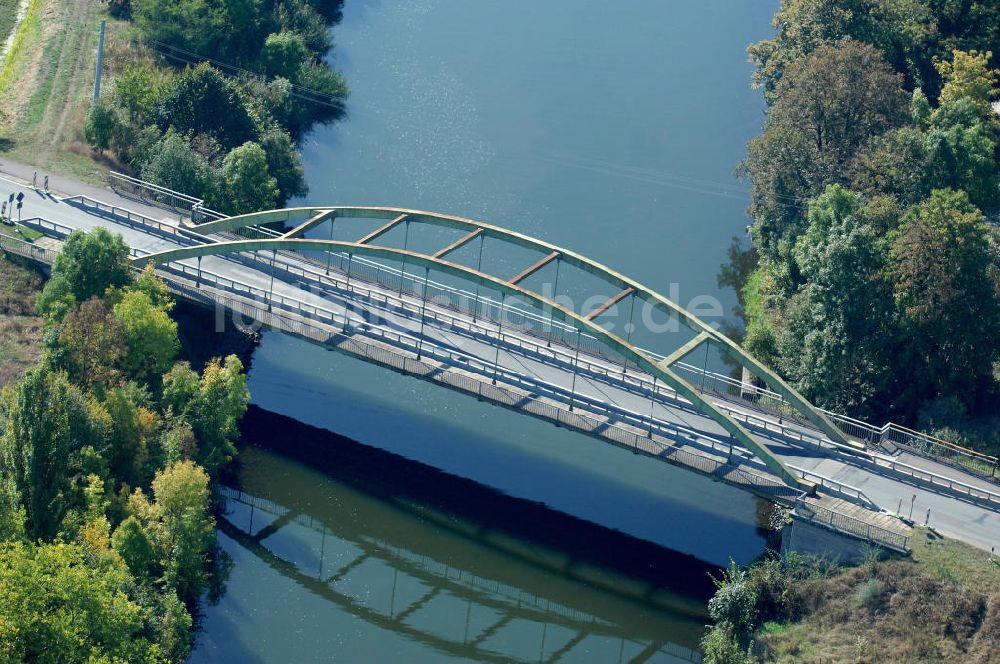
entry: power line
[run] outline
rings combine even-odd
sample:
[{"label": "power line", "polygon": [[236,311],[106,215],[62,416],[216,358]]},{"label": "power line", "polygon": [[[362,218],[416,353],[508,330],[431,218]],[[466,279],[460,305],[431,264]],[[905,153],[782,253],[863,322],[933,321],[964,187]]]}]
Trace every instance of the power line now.
[{"label": "power line", "polygon": [[[231,76],[245,75],[262,80],[275,80],[264,75],[190,51],[155,40],[141,42],[155,52],[166,57],[195,66],[203,62],[207,62]],[[290,90],[289,94],[295,98],[341,110],[344,104],[333,95],[289,82]],[[133,40],[133,44],[139,43]]]}]

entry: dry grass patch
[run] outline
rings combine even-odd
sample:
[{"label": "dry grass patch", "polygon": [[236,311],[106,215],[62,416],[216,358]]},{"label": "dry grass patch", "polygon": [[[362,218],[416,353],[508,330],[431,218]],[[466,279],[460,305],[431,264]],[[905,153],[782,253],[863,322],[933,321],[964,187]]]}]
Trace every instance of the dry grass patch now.
[{"label": "dry grass patch", "polygon": [[15,380],[25,370],[36,364],[40,355],[43,328],[42,321],[35,308],[35,300],[42,287],[43,277],[33,269],[16,264],[0,255],[0,387]]},{"label": "dry grass patch", "polygon": [[757,651],[763,661],[801,664],[878,663],[909,664],[937,662],[952,664],[1000,662],[1000,564],[989,560],[989,554],[961,543],[940,538],[923,528],[914,532],[914,550],[911,558],[868,563],[843,570],[826,578],[818,577],[789,584],[787,614],[763,625],[757,636]]}]

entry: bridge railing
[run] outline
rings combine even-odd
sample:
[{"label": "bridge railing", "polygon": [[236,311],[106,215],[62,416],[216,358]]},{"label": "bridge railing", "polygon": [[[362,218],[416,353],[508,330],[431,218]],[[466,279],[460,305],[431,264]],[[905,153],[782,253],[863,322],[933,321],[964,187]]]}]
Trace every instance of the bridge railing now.
[{"label": "bridge railing", "polygon": [[182,215],[186,214],[194,223],[225,218],[224,214],[205,208],[203,200],[124,174],[112,171],[108,176],[109,185],[114,192],[121,196],[144,203],[168,208]]},{"label": "bridge railing", "polygon": [[[456,371],[444,371],[422,360],[410,357],[410,353],[465,369],[484,369],[486,365],[468,356],[462,357],[445,349],[437,348],[409,336],[365,326],[364,335],[376,336],[406,349],[408,353],[395,352],[390,347],[366,343],[354,334],[354,323],[345,321],[338,314],[307,305],[299,309],[304,319],[291,319],[274,311],[274,304],[294,306],[300,304],[275,296],[271,298],[272,308],[257,306],[169,278],[168,283],[172,289],[193,299],[216,303],[273,329],[305,337],[369,360],[461,390],[479,398],[552,421],[559,425],[601,437],[623,447],[662,458],[715,475],[721,474],[754,490],[789,500],[799,493],[779,480],[731,463],[731,455],[741,457],[741,464],[750,461],[730,445],[677,425],[661,422],[654,430],[656,437],[652,439],[647,431],[634,429],[622,423],[569,410],[531,393],[517,391]],[[501,382],[524,379],[517,374],[502,369],[497,376]],[[720,458],[684,448],[687,444],[714,449]],[[306,319],[311,316],[317,321],[340,326],[340,333],[314,325]],[[675,442],[661,438],[665,434],[671,435]],[[577,406],[585,406],[584,400],[578,397]],[[267,293],[255,292],[257,297],[266,297]]]},{"label": "bridge railing", "polygon": [[[996,478],[1000,473],[1000,458],[965,448],[936,437],[893,423],[888,423],[880,427],[831,411],[820,409],[828,416],[848,435],[864,442],[873,447],[878,447],[888,442],[919,455],[985,478]],[[798,422],[802,424],[807,424],[800,414],[778,394],[759,386],[754,385],[726,376],[701,369],[681,362],[677,364],[678,368],[703,379],[695,383],[705,391],[751,403],[761,409]]]},{"label": "bridge railing", "polygon": [[[308,320],[337,327],[346,335],[352,329],[364,329],[366,334],[378,336],[389,343],[452,365],[474,369],[487,374],[492,368],[477,358],[421,342],[413,337],[368,325],[362,321],[351,321],[341,314],[237,282],[202,270],[203,283],[211,283],[261,302],[265,308],[254,307],[216,294],[213,300],[276,329],[313,338],[325,344],[331,333],[310,324]],[[851,450],[852,457],[934,488],[947,489],[952,494],[995,509],[1000,508],[1000,494],[950,478],[889,458],[873,455],[859,456]],[[576,395],[577,404],[604,410],[611,416],[623,417],[633,425],[655,426],[655,432],[711,449],[730,458],[735,452],[744,462],[755,463],[747,451],[692,431],[621,409],[611,413],[607,405]],[[566,412],[563,408],[536,400],[520,409],[537,414],[544,412],[546,418],[582,431],[593,431],[598,425],[608,432],[604,437],[633,449],[637,449],[636,436],[648,441],[648,437],[608,421]],[[537,381],[524,385],[524,376],[499,368],[496,376],[523,384],[526,388],[566,399],[566,390]],[[813,474],[821,479],[819,483],[833,492],[871,502],[861,491],[847,485]],[[737,411],[731,411],[734,416],[751,425],[772,430],[781,426]],[[197,280],[198,270],[194,267],[175,263],[168,266],[172,269]],[[292,322],[273,313],[274,306],[305,319]],[[186,291],[196,299],[208,297],[204,291],[198,291],[197,287]],[[481,398],[489,398],[483,387],[473,388],[468,389]],[[664,395],[681,400],[675,393],[664,389]],[[784,435],[791,436],[801,432],[784,429]],[[837,444],[823,440],[825,446],[836,449]],[[381,292],[384,302],[393,299]],[[180,284],[171,280],[171,286],[181,288]],[[384,348],[376,347],[373,353],[383,352]],[[395,365],[387,360],[379,363]],[[408,369],[404,364],[396,368]],[[368,291],[373,297],[377,291]],[[726,463],[718,462],[717,468]],[[525,399],[519,393],[517,399]]]},{"label": "bridge railing", "polygon": [[49,265],[51,265],[57,252],[52,251],[24,240],[0,233],[0,250]]},{"label": "bridge railing", "polygon": [[40,217],[31,217],[18,222],[22,225],[42,233],[49,237],[60,239],[65,239],[74,229]]},{"label": "bridge railing", "polygon": [[808,522],[822,525],[837,531],[854,536],[885,548],[905,554],[910,551],[910,540],[909,536],[887,529],[877,525],[814,503],[810,503],[801,498],[796,500],[794,513],[796,517]]},{"label": "bridge railing", "polygon": [[[498,343],[545,363],[580,371],[633,393],[668,401],[681,408],[692,409],[693,405],[669,386],[654,382],[643,374],[628,373],[623,365],[610,364],[537,341],[519,329],[512,331],[510,326],[491,325],[486,321],[473,322],[461,315],[452,316],[436,307],[424,307],[418,303],[382,290],[374,290],[366,286],[370,281],[359,277],[352,269],[354,280],[350,283],[334,274],[329,276],[293,265],[271,263],[249,254],[242,259],[268,271],[275,269],[306,279],[315,293],[317,283],[350,293],[353,298],[366,301],[370,306],[395,313],[404,313],[415,319],[422,315],[436,322],[440,326],[491,344]],[[741,411],[724,401],[715,404],[735,419],[760,432],[820,447],[825,439],[808,431]],[[268,296],[263,289],[250,287],[218,275],[213,275],[216,283],[225,288],[244,292],[255,298]],[[191,276],[197,274],[197,267],[178,264],[173,268]],[[276,295],[279,306],[284,306],[285,298]],[[203,274],[213,274],[203,269]]]},{"label": "bridge railing", "polygon": [[139,229],[152,232],[168,238],[182,245],[203,244],[214,243],[215,240],[184,227],[158,220],[137,212],[118,206],[107,204],[82,195],[78,195],[62,199],[67,203],[96,212],[98,216],[111,217],[117,222]]},{"label": "bridge railing", "polygon": [[804,479],[814,482],[818,486],[822,487],[828,493],[839,496],[852,502],[858,503],[878,512],[881,508],[860,489],[851,485],[837,481],[791,464],[786,465]]},{"label": "bridge railing", "polygon": [[[659,434],[683,438],[730,458],[737,456],[749,461],[753,456],[742,448],[694,431],[680,425],[642,415],[621,407],[612,407],[599,399],[575,393],[565,387],[537,379],[527,380],[524,375],[494,366],[473,355],[427,343],[422,343],[415,337],[371,325],[360,319],[353,320],[343,314],[236,281],[210,271],[181,263],[170,263],[162,266],[162,270],[186,276],[198,285],[211,286],[265,303],[272,311],[277,308],[303,318],[344,330],[364,328],[369,334],[378,335],[384,340],[413,352],[422,354],[440,361],[488,376],[495,375],[503,378],[508,384],[515,384],[561,402],[585,406],[592,412],[604,413],[609,419],[616,419]],[[375,293],[371,291],[367,296],[372,300]]]},{"label": "bridge railing", "polygon": [[[407,311],[411,315],[425,315],[455,331],[465,331],[479,338],[515,347],[538,358],[548,358],[561,364],[575,367],[624,387],[658,396],[690,408],[690,403],[666,385],[655,384],[643,374],[628,371],[623,364],[609,364],[531,340],[534,335],[525,335],[525,329],[508,325],[507,329],[499,325],[491,327],[485,322],[469,322],[465,316],[450,316],[439,310],[450,308],[436,301],[434,308],[424,307],[401,296],[393,296],[384,291],[374,291],[361,284],[373,282],[396,289],[399,283],[386,278],[386,274],[396,277],[403,271],[393,271],[377,263],[366,264],[356,258],[349,265],[354,281],[348,285],[344,279],[334,274],[325,275],[320,265],[315,269],[308,269],[300,264],[316,265],[309,261],[281,262],[281,269],[315,283],[326,284],[364,298],[371,302],[381,302],[395,311]],[[831,446],[831,442],[818,434],[811,434],[806,429],[752,414],[722,401],[715,404],[732,417],[754,430],[815,446]],[[701,376],[700,387],[706,392],[742,396],[740,403],[750,407],[760,404],[761,398],[749,399],[738,393],[748,387],[760,393],[767,393],[761,388],[681,363],[681,369]],[[245,258],[272,269],[270,264],[251,255]],[[966,463],[956,466],[964,470],[968,467]],[[288,258],[296,258],[299,254],[289,254]],[[793,424],[801,421],[789,417]],[[941,461],[940,454],[931,457]],[[413,292],[419,298],[422,294]]]},{"label": "bridge railing", "polygon": [[[876,447],[888,442],[944,464],[988,478],[1000,476],[1000,459],[943,440],[893,423],[877,427],[861,420],[820,408],[848,435]],[[565,342],[567,333],[577,333],[574,327],[516,306],[495,301],[477,292],[466,291],[431,280],[427,282],[430,290],[448,296],[454,296],[473,303],[470,310],[440,302],[436,304],[506,324],[522,324],[520,332],[551,340],[558,339]],[[693,384],[703,392],[712,392],[729,399],[737,399],[747,405],[810,426],[800,413],[779,394],[763,387],[679,361],[676,367],[697,377]],[[419,296],[424,282],[419,275],[356,256],[350,265],[353,274],[388,288],[396,288]],[[581,334],[581,351],[621,364],[624,372],[630,367],[624,359],[608,351],[594,336]],[[254,237],[267,238],[277,237],[281,233],[265,228],[255,228],[251,231]],[[339,253],[337,266],[342,272],[347,269],[347,254]],[[643,350],[655,360],[662,360],[666,356],[647,350]],[[548,335],[538,334],[538,328],[551,330]]]}]

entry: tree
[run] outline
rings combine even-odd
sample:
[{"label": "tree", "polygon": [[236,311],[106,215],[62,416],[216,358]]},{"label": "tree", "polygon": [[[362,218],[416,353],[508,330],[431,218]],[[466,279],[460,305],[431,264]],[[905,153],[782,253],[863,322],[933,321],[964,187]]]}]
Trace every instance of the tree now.
[{"label": "tree", "polygon": [[123,365],[129,375],[139,378],[150,378],[159,377],[172,366],[180,346],[177,331],[177,325],[164,310],[155,306],[147,293],[140,290],[128,290],[114,307],[114,313],[122,325],[125,335],[125,342],[128,349]]},{"label": "tree", "polygon": [[111,475],[118,481],[133,486],[146,483],[160,465],[162,454],[151,443],[158,440],[157,435],[160,424],[159,417],[149,408],[151,400],[147,391],[135,383],[129,383],[124,386],[110,389],[105,397],[103,405],[110,417],[110,425],[108,444],[104,456],[109,465]]},{"label": "tree", "polygon": [[908,115],[909,98],[902,86],[902,77],[893,71],[877,50],[870,45],[850,40],[844,40],[834,44],[821,46],[801,60],[790,64],[776,89],[777,98],[769,113],[768,123],[795,128],[806,136],[820,159],[842,168],[859,148],[872,138],[904,122]]},{"label": "tree", "polygon": [[776,88],[776,98],[771,108],[763,135],[750,141],[744,171],[753,184],[751,212],[756,222],[753,231],[755,245],[764,259],[775,260],[792,249],[793,242],[785,243],[785,252],[781,249],[783,239],[797,235],[805,228],[804,202],[820,194],[827,184],[846,182],[847,168],[860,148],[873,138],[903,123],[908,115],[908,97],[901,87],[902,78],[887,65],[878,51],[869,45],[849,40],[820,46],[802,59],[789,64]]},{"label": "tree", "polygon": [[139,520],[133,516],[129,516],[117,527],[112,536],[112,545],[114,549],[121,557],[132,574],[138,578],[145,578],[150,575],[153,565],[156,561],[155,552],[149,537]]},{"label": "tree", "polygon": [[911,367],[908,395],[913,405],[938,396],[955,396],[972,411],[993,384],[993,363],[1000,359],[1000,285],[997,281],[997,256],[990,242],[990,230],[979,210],[974,207],[965,193],[948,190],[935,190],[927,201],[907,213],[901,227],[892,237],[890,273],[893,280],[896,300],[909,357],[905,359]]},{"label": "tree", "polygon": [[300,67],[310,54],[301,36],[293,32],[284,31],[279,33],[269,35],[265,41],[260,57],[261,64],[265,73],[271,76],[278,76],[295,81]]},{"label": "tree", "polygon": [[276,207],[284,207],[290,198],[305,196],[308,192],[308,187],[305,181],[305,176],[299,152],[288,133],[277,127],[275,127],[262,134],[260,144],[266,155],[267,159],[268,173],[275,178],[279,193],[276,202]]},{"label": "tree", "polygon": [[217,138],[223,149],[228,150],[255,139],[258,133],[256,124],[248,111],[239,86],[206,62],[196,67],[186,69],[167,86],[154,112],[158,126],[165,132],[172,127],[178,133],[184,135],[209,134]]},{"label": "tree", "polygon": [[62,663],[125,662],[140,664],[166,661],[159,646],[149,641],[144,608],[130,597],[133,582],[123,564],[101,559],[92,564],[83,547],[71,544],[34,544],[17,542],[0,544],[0,619],[0,662],[58,662]]},{"label": "tree", "polygon": [[165,43],[209,57],[238,62],[250,55],[255,55],[259,46],[260,0],[186,0],[180,3],[173,0],[132,0],[132,13],[136,27],[145,38]]},{"label": "tree", "polygon": [[190,460],[172,464],[158,473],[152,483],[153,499],[151,503],[138,488],[129,501],[129,511],[142,524],[154,546],[165,581],[176,590],[180,598],[193,599],[206,587],[209,554],[215,543],[215,521],[208,513],[210,496],[208,474],[199,466]]},{"label": "tree", "polygon": [[222,169],[228,195],[223,209],[232,214],[242,214],[275,208],[279,193],[276,179],[269,174],[267,156],[262,148],[256,143],[248,142],[231,151],[224,159]]},{"label": "tree", "polygon": [[867,216],[857,195],[837,185],[831,185],[809,205],[809,228],[796,242],[795,257],[805,284],[786,306],[787,329],[780,342],[783,369],[805,396],[820,405],[837,411],[872,415],[879,407],[870,401],[886,388],[888,376],[886,365],[894,329],[893,302],[890,284],[883,276],[886,260],[886,246],[879,232],[862,221]]},{"label": "tree", "polygon": [[217,180],[212,168],[206,159],[193,150],[188,140],[171,128],[151,149],[140,173],[144,179],[169,189],[192,196],[204,198],[209,197],[215,193]]},{"label": "tree", "polygon": [[200,449],[200,462],[212,475],[220,467],[231,460],[236,452],[234,442],[238,432],[237,424],[246,411],[249,399],[243,365],[235,355],[229,355],[222,364],[215,358],[207,365],[200,380],[186,363],[179,363],[164,377],[163,398],[164,405],[187,421],[192,427]]},{"label": "tree", "polygon": [[276,23],[282,32],[292,32],[300,36],[308,49],[319,57],[327,52],[332,46],[327,22],[340,22],[339,2],[319,2],[315,8],[308,0],[285,0],[276,5],[274,15]]},{"label": "tree", "polygon": [[59,330],[57,356],[57,366],[67,371],[71,380],[85,389],[92,390],[98,386],[108,387],[120,376],[118,365],[125,356],[127,350],[124,339],[124,329],[119,321],[102,301],[96,298],[91,298],[66,315]]},{"label": "tree", "polygon": [[782,0],[781,6],[771,21],[778,33],[774,38],[751,45],[749,49],[750,60],[756,67],[754,83],[765,88],[765,98],[771,103],[778,96],[777,85],[792,63],[810,54],[819,48],[847,38],[871,44],[882,52],[886,60],[899,71],[907,73],[910,81],[927,79],[927,73],[933,73],[930,59],[934,51],[927,42],[934,36],[935,22],[927,3],[921,0]]},{"label": "tree", "polygon": [[131,282],[129,249],[120,235],[113,235],[101,226],[89,232],[74,231],[67,238],[60,253],[56,257],[52,270],[52,277],[40,297],[39,308],[44,312],[52,309],[51,304],[68,296],[75,302],[83,302],[93,297],[102,297],[109,288],[120,288]]},{"label": "tree", "polygon": [[6,427],[0,440],[0,467],[6,480],[10,482],[19,503],[24,507],[27,533],[33,538],[50,539],[56,535],[70,506],[70,457],[88,441],[89,427],[87,408],[79,391],[68,382],[63,374],[54,374],[43,369],[35,369],[27,373],[13,389],[7,415]]},{"label": "tree", "polygon": [[156,68],[145,62],[127,63],[116,79],[114,90],[114,101],[117,106],[127,112],[132,125],[144,126],[151,120],[158,104],[166,89],[170,88],[173,78],[170,74]]},{"label": "tree", "polygon": [[944,82],[939,99],[941,106],[946,106],[964,98],[970,99],[983,117],[991,114],[990,101],[998,81],[1000,73],[989,68],[990,52],[980,53],[974,50],[968,52],[955,49],[952,53],[952,60],[939,60],[934,64]]},{"label": "tree", "polygon": [[88,113],[84,128],[84,135],[88,143],[93,147],[101,151],[105,151],[109,148],[121,122],[117,108],[103,97],[93,104]]},{"label": "tree", "polygon": [[994,210],[1000,203],[1000,183],[997,178],[996,148],[995,133],[978,114],[976,104],[968,97],[962,97],[936,109],[926,138],[927,154],[926,175],[930,187],[960,189],[965,191],[974,205],[986,210]]}]

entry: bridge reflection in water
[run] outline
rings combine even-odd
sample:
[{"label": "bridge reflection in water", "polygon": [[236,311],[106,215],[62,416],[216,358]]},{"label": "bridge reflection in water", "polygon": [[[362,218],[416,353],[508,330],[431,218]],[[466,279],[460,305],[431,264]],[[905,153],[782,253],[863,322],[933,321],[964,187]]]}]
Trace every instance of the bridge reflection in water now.
[{"label": "bridge reflection in water", "polygon": [[[242,490],[223,486],[225,516],[219,520],[224,542],[238,559],[235,575],[246,575],[253,567],[242,558],[251,555],[262,572],[249,572],[252,586],[275,587],[274,578],[280,577],[274,611],[286,615],[302,613],[301,619],[292,620],[300,634],[272,633],[268,641],[359,639],[369,644],[345,644],[344,660],[363,655],[394,660],[394,654],[430,661],[453,658],[486,662],[698,662],[696,647],[705,623],[705,593],[711,566],[652,545],[638,546],[628,537],[516,499],[502,497],[492,508],[527,523],[526,532],[536,528],[565,532],[573,545],[593,540],[590,550],[561,550],[512,530],[501,516],[495,523],[473,516],[489,498],[469,489],[472,483],[459,478],[431,493],[462,492],[475,509],[456,513],[432,495],[421,501],[412,487],[380,491],[324,479],[316,492],[316,471],[253,446],[243,450]],[[623,551],[637,551],[642,579],[601,565],[600,556]],[[401,459],[402,467],[386,472],[388,485],[401,475],[424,475],[419,484],[451,477]],[[349,619],[315,629],[308,626],[330,610]],[[359,463],[384,466],[389,455],[378,450]],[[246,593],[246,582],[240,577],[229,592]],[[258,624],[265,630],[282,621],[270,616]],[[213,608],[208,609],[207,635],[218,633],[211,621]],[[193,661],[218,661],[202,650]],[[668,576],[679,580],[679,588],[663,587]],[[263,604],[250,600],[255,613]],[[399,638],[405,646],[388,645]],[[314,609],[317,599],[325,610]],[[368,482],[378,473],[370,469]]]}]

